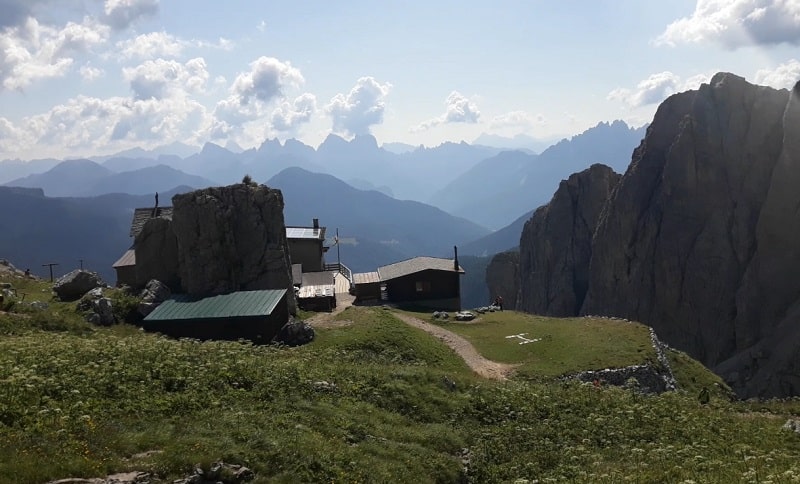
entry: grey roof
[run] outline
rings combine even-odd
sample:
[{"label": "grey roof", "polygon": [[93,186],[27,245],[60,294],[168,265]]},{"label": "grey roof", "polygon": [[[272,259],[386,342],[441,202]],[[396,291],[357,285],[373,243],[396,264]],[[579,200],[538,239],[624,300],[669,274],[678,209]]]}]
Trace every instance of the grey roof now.
[{"label": "grey roof", "polygon": [[[454,266],[454,260],[441,258],[427,257],[417,257],[385,266],[378,267],[378,273],[381,281],[385,281],[427,270],[433,270],[451,272],[456,272]],[[458,273],[464,273],[463,267],[459,266]]]},{"label": "grey roof", "polygon": [[198,298],[183,294],[175,295],[161,304],[145,318],[145,321],[211,319],[221,319],[234,317],[269,316],[286,293],[286,289],[272,289],[266,290],[242,291],[221,295],[203,298]]},{"label": "grey roof", "polygon": [[127,267],[136,265],[135,253],[135,249],[128,249],[112,266],[112,268]]},{"label": "grey roof", "polygon": [[173,207],[159,207],[157,208],[151,207],[149,208],[137,208],[135,209],[131,225],[130,234],[131,237],[136,237],[141,231],[144,225],[149,218],[161,217],[171,219],[173,212]]},{"label": "grey roof", "polygon": [[363,284],[376,283],[380,282],[380,277],[378,272],[369,272],[365,273],[353,273],[353,284]]},{"label": "grey roof", "polygon": [[320,272],[308,272],[302,274],[302,284],[299,289],[298,294],[298,298],[302,299],[326,296],[334,296],[335,292],[335,273],[332,271],[322,271]]},{"label": "grey roof", "polygon": [[326,227],[320,227],[316,229],[312,227],[302,227],[286,226],[286,235],[287,239],[314,239],[325,240]]}]

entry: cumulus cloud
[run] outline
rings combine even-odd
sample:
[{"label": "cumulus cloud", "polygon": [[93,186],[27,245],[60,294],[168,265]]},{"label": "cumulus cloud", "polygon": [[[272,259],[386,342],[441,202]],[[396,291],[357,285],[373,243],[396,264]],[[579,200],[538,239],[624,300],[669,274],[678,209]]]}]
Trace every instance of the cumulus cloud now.
[{"label": "cumulus cloud", "polygon": [[187,43],[179,39],[172,35],[162,31],[163,32],[152,32],[139,35],[133,38],[117,42],[116,45],[120,56],[127,59],[134,58],[146,59],[160,57],[178,57],[182,52]]},{"label": "cumulus cloud", "polygon": [[291,103],[287,101],[283,102],[279,107],[274,110],[271,117],[271,121],[273,129],[284,132],[293,132],[297,130],[300,125],[309,121],[317,109],[316,98],[313,94],[305,93],[298,97]]},{"label": "cumulus cloud", "polygon": [[159,5],[159,0],[105,0],[103,12],[105,22],[116,30],[124,30],[141,18],[155,15],[158,11]]},{"label": "cumulus cloud", "polygon": [[40,24],[35,18],[29,17],[22,25],[5,29],[0,35],[0,86],[6,90],[23,89],[38,79],[64,76],[74,61],[72,54],[90,49],[94,45],[102,43],[108,38],[109,32],[108,28],[95,22],[90,18],[85,18],[81,25],[70,21],[64,28],[60,29]]},{"label": "cumulus cloud", "polygon": [[444,114],[435,118],[425,121],[411,131],[423,131],[442,124],[453,123],[469,123],[473,124],[479,121],[480,113],[475,103],[457,91],[452,91],[445,100],[446,109]]},{"label": "cumulus cloud", "polygon": [[138,146],[151,147],[175,141],[199,141],[214,123],[205,107],[182,92],[176,92],[172,97],[141,99],[134,99],[127,97],[114,97],[103,99],[80,95],[54,107],[47,112],[26,117],[12,124],[0,117],[0,156],[7,156],[34,146],[40,155],[63,156],[70,154],[83,155]]},{"label": "cumulus cloud", "polygon": [[766,85],[776,88],[782,88],[791,89],[800,79],[800,62],[796,59],[792,59],[781,64],[774,69],[762,69],[757,71],[754,78],[755,84]]},{"label": "cumulus cloud", "polygon": [[607,99],[624,102],[631,107],[639,107],[651,104],[659,103],[669,96],[675,93],[692,89],[696,89],[700,84],[709,80],[710,76],[703,74],[696,75],[684,80],[673,73],[668,71],[652,74],[646,79],[638,83],[634,89],[622,88],[615,89],[607,95]]},{"label": "cumulus cloud", "polygon": [[542,125],[547,123],[546,118],[541,114],[533,116],[524,111],[514,111],[495,116],[490,121],[490,127],[498,129],[507,128],[528,128],[536,124]]},{"label": "cumulus cloud", "polygon": [[714,41],[732,49],[749,45],[764,45],[784,43],[800,44],[800,2],[796,0],[698,0],[694,11],[691,16],[679,19],[668,25],[663,33],[655,40],[655,44],[673,46],[680,44]]},{"label": "cumulus cloud", "polygon": [[286,87],[292,85],[297,86],[303,83],[304,79],[299,70],[291,66],[290,62],[282,62],[278,59],[262,56],[250,64],[251,71],[239,74],[233,83],[231,90],[241,105],[246,105],[253,99],[263,102],[267,102],[281,95]]},{"label": "cumulus cloud", "polygon": [[151,99],[163,99],[184,91],[199,92],[203,91],[209,78],[209,74],[206,68],[206,64],[203,58],[194,58],[183,64],[173,60],[158,59],[147,61],[135,67],[123,69],[123,78],[129,82],[135,99],[140,100]]},{"label": "cumulus cloud", "polygon": [[87,64],[80,67],[79,72],[82,78],[88,81],[91,81],[103,76],[105,73],[102,69],[94,67],[88,64]]},{"label": "cumulus cloud", "polygon": [[333,128],[335,132],[355,135],[368,134],[371,126],[382,123],[386,105],[385,99],[393,86],[389,83],[381,83],[372,77],[360,77],[353,88],[346,94],[340,93],[333,97],[329,104],[325,106],[325,111],[331,116],[333,123]]}]

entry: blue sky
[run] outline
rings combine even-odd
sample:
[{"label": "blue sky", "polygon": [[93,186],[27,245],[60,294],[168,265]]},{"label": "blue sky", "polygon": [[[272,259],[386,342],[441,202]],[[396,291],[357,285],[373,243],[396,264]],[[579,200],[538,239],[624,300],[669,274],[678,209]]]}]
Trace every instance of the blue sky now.
[{"label": "blue sky", "polygon": [[552,1],[302,1],[114,0],[0,0],[0,158],[70,157],[112,153],[135,146],[151,148],[177,141],[195,145],[210,141],[223,145],[231,140],[246,148],[260,145],[265,138],[297,138],[316,147],[331,131],[346,137],[371,132],[380,143],[396,141],[434,146],[446,141],[471,141],[484,132],[507,136],[522,134],[549,140],[574,135],[602,121],[622,119],[636,126],[649,122],[659,102],[671,93],[697,87],[717,71],[731,71],[755,82],[785,89],[800,79],[800,3],[796,0],[673,0],[669,2],[644,2],[640,0]]}]

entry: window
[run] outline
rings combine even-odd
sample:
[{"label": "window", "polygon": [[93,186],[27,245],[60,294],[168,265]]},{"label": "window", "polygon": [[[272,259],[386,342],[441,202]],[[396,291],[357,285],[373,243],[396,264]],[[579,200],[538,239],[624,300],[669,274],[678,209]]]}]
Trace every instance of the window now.
[{"label": "window", "polygon": [[431,286],[430,282],[428,281],[416,281],[416,292],[420,293],[421,292],[430,292]]}]

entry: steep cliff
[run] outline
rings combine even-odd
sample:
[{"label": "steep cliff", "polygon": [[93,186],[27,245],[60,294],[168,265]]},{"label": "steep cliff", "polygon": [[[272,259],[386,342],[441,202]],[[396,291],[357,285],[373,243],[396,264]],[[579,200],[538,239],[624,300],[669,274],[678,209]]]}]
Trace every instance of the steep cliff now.
[{"label": "steep cliff", "polygon": [[536,210],[523,229],[520,240],[519,268],[520,288],[517,309],[538,314],[557,316],[575,316],[580,310],[589,284],[589,265],[592,252],[592,239],[602,208],[621,176],[605,165],[595,164],[561,182],[551,201]]},{"label": "steep cliff", "polygon": [[[585,314],[613,315],[638,320],[652,326],[664,341],[686,351],[723,374],[742,396],[800,394],[797,350],[786,349],[771,355],[777,344],[786,346],[787,339],[800,339],[790,320],[798,319],[794,305],[800,304],[800,214],[800,107],[796,93],[752,85],[733,74],[719,73],[697,90],[671,96],[660,106],[642,144],[634,152],[632,162],[604,208],[593,239],[588,292],[581,311]],[[762,368],[770,368],[768,384]]]},{"label": "steep cliff", "polygon": [[504,307],[508,309],[519,309],[517,301],[520,287],[520,276],[519,272],[520,254],[518,251],[505,251],[497,254],[493,256],[486,269],[486,282],[489,292],[489,299],[481,304],[489,304],[498,296],[503,297]]}]

